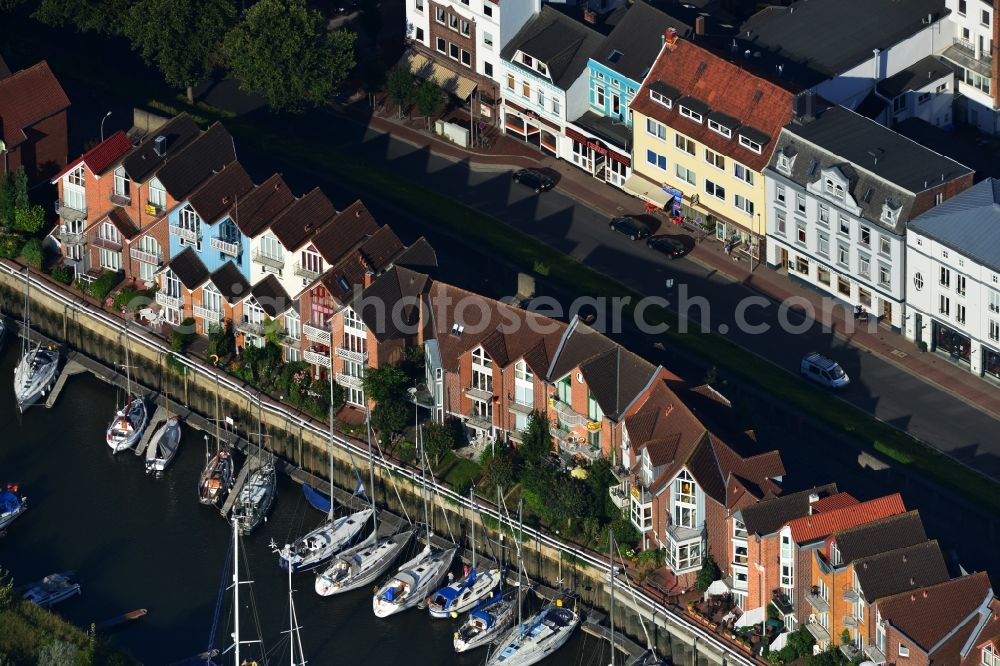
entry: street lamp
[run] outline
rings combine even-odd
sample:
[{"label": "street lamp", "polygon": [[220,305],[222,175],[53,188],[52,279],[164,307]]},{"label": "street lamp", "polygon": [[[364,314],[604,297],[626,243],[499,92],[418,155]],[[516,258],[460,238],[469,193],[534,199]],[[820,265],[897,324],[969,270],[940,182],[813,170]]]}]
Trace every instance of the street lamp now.
[{"label": "street lamp", "polygon": [[100,128],[100,134],[101,142],[105,141],[104,140],[104,123],[109,116],[112,115],[112,111],[110,109],[104,116],[101,121]]}]

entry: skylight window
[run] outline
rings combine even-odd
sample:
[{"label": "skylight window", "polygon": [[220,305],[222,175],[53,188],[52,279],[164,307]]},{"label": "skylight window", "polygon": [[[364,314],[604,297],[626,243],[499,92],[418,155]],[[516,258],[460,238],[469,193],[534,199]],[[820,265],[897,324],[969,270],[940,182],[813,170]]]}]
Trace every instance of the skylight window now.
[{"label": "skylight window", "polygon": [[338,285],[342,291],[346,292],[350,290],[350,285],[345,276],[340,276],[337,280]]},{"label": "skylight window", "polygon": [[615,49],[612,50],[607,59],[611,63],[616,63],[620,60],[623,54],[620,50]]}]

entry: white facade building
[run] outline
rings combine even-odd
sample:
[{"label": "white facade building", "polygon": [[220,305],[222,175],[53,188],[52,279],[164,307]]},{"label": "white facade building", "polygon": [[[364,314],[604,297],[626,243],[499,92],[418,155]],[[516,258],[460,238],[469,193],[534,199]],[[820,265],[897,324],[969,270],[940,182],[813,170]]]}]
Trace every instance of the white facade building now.
[{"label": "white facade building", "polygon": [[907,314],[905,330],[906,337],[952,359],[973,373],[1000,381],[1000,211],[1000,181],[986,179],[948,202],[911,221],[907,239]]},{"label": "white facade building", "polygon": [[950,13],[946,22],[947,32],[940,37],[936,52],[949,61],[956,69],[955,81],[958,105],[955,111],[956,119],[976,127],[982,132],[992,135],[1000,133],[1000,110],[997,103],[997,71],[993,62],[1000,32],[996,19],[1000,0],[945,0],[945,6]]}]

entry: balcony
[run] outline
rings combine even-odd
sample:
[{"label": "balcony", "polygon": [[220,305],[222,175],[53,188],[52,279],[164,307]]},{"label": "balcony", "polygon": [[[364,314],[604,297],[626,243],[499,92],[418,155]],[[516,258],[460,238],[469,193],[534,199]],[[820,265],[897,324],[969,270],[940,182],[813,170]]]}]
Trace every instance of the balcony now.
[{"label": "balcony", "polygon": [[170,225],[169,230],[169,234],[176,236],[185,241],[191,243],[197,243],[199,234],[197,231],[183,227],[174,225]]},{"label": "balcony", "polygon": [[670,519],[667,528],[668,538],[675,543],[679,543],[701,538],[703,535],[703,530],[699,528],[693,528],[677,525]]},{"label": "balcony", "polygon": [[83,232],[73,232],[65,231],[61,227],[58,236],[59,240],[66,246],[82,245],[86,243],[86,234]]},{"label": "balcony", "polygon": [[173,297],[162,291],[158,291],[155,295],[155,302],[164,307],[175,309],[179,309],[183,307],[183,299],[179,297]]},{"label": "balcony", "polygon": [[857,602],[860,598],[858,592],[851,588],[847,588],[843,593],[842,597],[844,601],[852,604]]},{"label": "balcony", "polygon": [[609,487],[609,493],[612,501],[619,510],[625,510],[629,503],[629,495],[619,486]]},{"label": "balcony", "polygon": [[585,425],[588,421],[588,419],[574,410],[571,406],[554,397],[550,397],[550,405],[558,416],[560,422],[571,428]]},{"label": "balcony", "polygon": [[61,200],[55,200],[55,211],[58,216],[65,220],[85,220],[87,216],[87,210],[85,206],[81,209]]},{"label": "balcony", "polygon": [[218,324],[222,321],[222,313],[217,311],[200,306],[193,306],[193,313],[196,318],[202,318],[206,323]]},{"label": "balcony", "polygon": [[776,609],[782,617],[788,616],[794,612],[794,605],[788,593],[782,589],[775,590],[773,589],[771,603]]},{"label": "balcony", "polygon": [[363,389],[363,381],[361,377],[357,377],[343,373],[336,373],[335,380],[339,385],[360,390]]},{"label": "balcony", "polygon": [[942,56],[951,61],[982,76],[989,77],[992,71],[992,55],[987,51],[980,52],[974,43],[960,38],[954,38],[952,44],[941,52]]},{"label": "balcony", "polygon": [[321,274],[320,272],[305,266],[300,263],[296,263],[294,270],[294,274],[297,276],[302,277],[311,281],[317,279]]},{"label": "balcony", "polygon": [[132,259],[140,262],[154,265],[158,265],[161,263],[162,259],[161,255],[144,251],[138,248],[130,248],[130,255]]},{"label": "balcony", "polygon": [[224,254],[234,257],[238,257],[240,253],[240,243],[231,241],[220,237],[212,237],[210,240],[210,247]]},{"label": "balcony", "polygon": [[849,613],[848,615],[843,616],[843,626],[850,628],[856,628],[858,625],[858,619]]},{"label": "balcony", "polygon": [[98,237],[93,240],[91,244],[95,247],[115,252],[121,251],[122,247],[120,240],[115,240],[102,237]]},{"label": "balcony", "polygon": [[472,427],[483,430],[488,430],[492,428],[492,415],[483,415],[472,412],[467,415],[467,419],[466,424]]},{"label": "balcony", "polygon": [[325,345],[329,345],[331,341],[331,331],[311,324],[302,324],[302,332],[305,338],[312,341],[321,343]]},{"label": "balcony", "polygon": [[839,648],[841,652],[848,660],[853,662],[860,655],[861,651],[857,646],[851,643],[839,645]]},{"label": "balcony", "polygon": [[824,613],[829,611],[829,602],[820,595],[818,587],[814,586],[806,595],[807,602],[819,613]]},{"label": "balcony", "polygon": [[474,387],[465,387],[464,392],[465,396],[475,400],[486,401],[492,400],[493,396],[493,391]]},{"label": "balcony", "polygon": [[805,626],[810,633],[818,643],[823,644],[830,641],[829,631],[817,622],[807,622]]},{"label": "balcony", "polygon": [[335,348],[335,353],[337,357],[345,360],[363,364],[367,363],[368,356],[368,352],[360,352],[344,347],[339,346]]},{"label": "balcony", "polygon": [[523,403],[519,402],[515,399],[508,403],[508,411],[523,414],[530,414],[534,409],[534,405],[532,404]]},{"label": "balcony", "polygon": [[258,250],[253,253],[252,258],[253,261],[260,264],[276,270],[282,270],[284,267],[284,260],[264,253]]},{"label": "balcony", "polygon": [[630,489],[630,493],[633,501],[641,505],[651,505],[653,497],[645,486],[633,484]]},{"label": "balcony", "polygon": [[264,336],[264,330],[262,322],[255,322],[244,318],[243,321],[239,322],[236,327],[237,331],[246,335]]},{"label": "balcony", "polygon": [[886,655],[874,644],[869,644],[864,647],[864,654],[873,662],[878,665],[886,663]]},{"label": "balcony", "polygon": [[329,355],[312,350],[307,350],[303,352],[303,359],[310,364],[326,368],[331,368],[331,359]]},{"label": "balcony", "polygon": [[109,197],[111,203],[117,206],[127,206],[131,204],[131,197],[127,194],[111,193]]}]

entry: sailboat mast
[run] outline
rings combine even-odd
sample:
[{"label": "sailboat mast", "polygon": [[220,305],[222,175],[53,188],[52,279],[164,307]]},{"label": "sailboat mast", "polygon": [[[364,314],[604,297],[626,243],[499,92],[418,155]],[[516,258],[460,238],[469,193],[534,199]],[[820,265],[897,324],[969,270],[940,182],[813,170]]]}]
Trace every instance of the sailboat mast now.
[{"label": "sailboat mast", "polygon": [[609,557],[610,565],[609,572],[610,594],[610,604],[609,613],[611,637],[611,645],[610,649],[611,657],[611,661],[610,666],[615,666],[615,631],[614,618],[615,598],[614,594],[615,590],[615,570],[613,554],[614,552],[614,538],[612,529],[609,526]]},{"label": "sailboat mast", "polygon": [[470,526],[471,534],[472,556],[472,570],[476,571],[476,543],[475,536],[476,528],[474,516],[475,516],[474,508],[475,504],[475,493],[474,488],[470,488]]},{"label": "sailboat mast", "polygon": [[[328,373],[330,396],[329,419],[329,427],[328,456],[329,460],[328,473],[330,502],[327,517],[329,521],[333,521],[334,517],[333,480],[333,458],[334,436],[334,415],[333,392],[334,376],[331,368]],[[331,317],[331,341],[333,334]]]},{"label": "sailboat mast", "polygon": [[521,626],[523,622],[522,605],[523,607],[522,576],[523,562],[521,548],[521,539],[523,527],[523,498],[519,500],[519,531],[515,542],[517,547],[518,569],[518,625]]},{"label": "sailboat mast", "polygon": [[369,477],[370,485],[368,491],[373,513],[373,524],[374,528],[373,532],[377,539],[378,526],[377,509],[376,509],[374,493],[375,485],[375,474],[374,469],[375,461],[369,410],[366,410],[366,426],[369,454]]},{"label": "sailboat mast", "polygon": [[131,398],[132,392],[131,388],[130,369],[129,344],[129,338],[128,319],[124,319],[124,326],[125,348],[125,364],[127,389],[126,408]]},{"label": "sailboat mast", "polygon": [[[424,452],[422,429],[417,425],[418,443],[419,452],[421,463],[421,482],[424,510],[424,515],[426,528],[427,546],[429,549],[431,545],[431,535],[430,522],[428,510],[428,506],[426,482],[426,467],[427,465]],[[415,409],[415,424],[417,420],[416,415],[416,406]]]},{"label": "sailboat mast", "polygon": [[240,639],[240,618],[239,585],[239,533],[237,519],[233,516],[233,565],[234,613],[234,629],[233,633],[234,645],[234,665],[239,666],[242,664],[240,653],[241,646]]},{"label": "sailboat mast", "polygon": [[25,285],[24,308],[23,312],[24,318],[24,325],[22,333],[21,348],[21,353],[22,359],[30,348],[30,282],[28,269],[26,266],[25,271]]},{"label": "sailboat mast", "polygon": [[220,424],[221,412],[220,408],[219,379],[218,367],[214,371],[216,388],[215,393],[215,414],[216,436],[216,450],[217,452],[221,449]]}]

